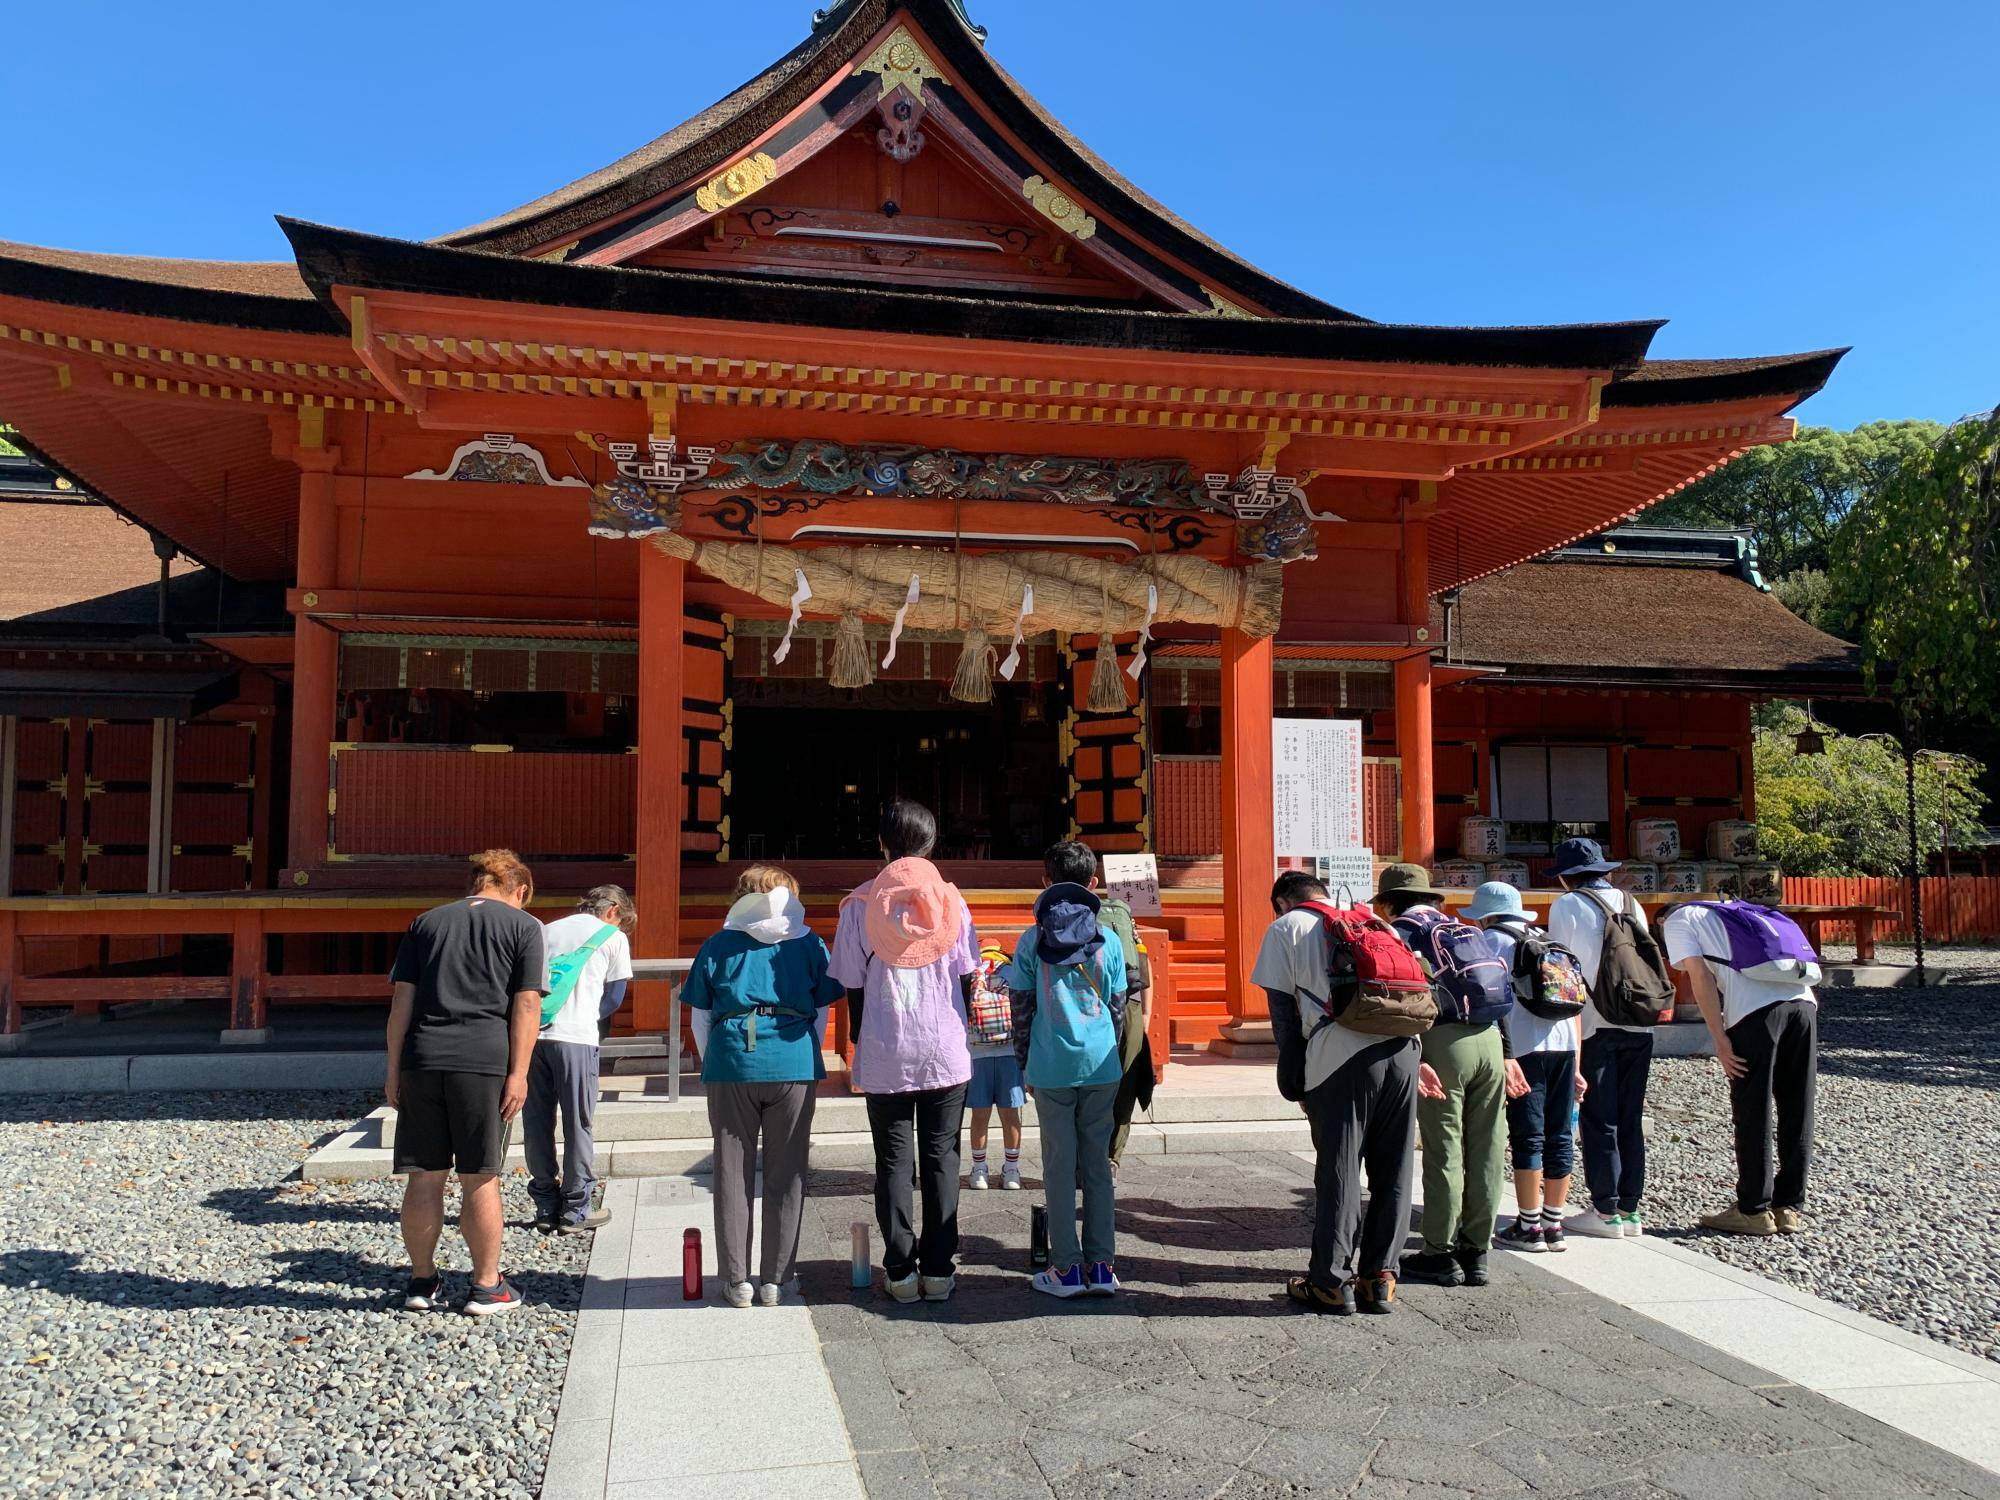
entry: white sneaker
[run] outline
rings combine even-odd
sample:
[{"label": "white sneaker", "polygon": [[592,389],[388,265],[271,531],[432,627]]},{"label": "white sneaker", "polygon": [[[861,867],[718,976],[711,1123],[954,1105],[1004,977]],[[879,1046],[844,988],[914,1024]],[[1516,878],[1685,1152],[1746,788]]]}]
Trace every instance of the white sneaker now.
[{"label": "white sneaker", "polygon": [[1634,1238],[1641,1237],[1644,1233],[1642,1217],[1637,1211],[1620,1216],[1619,1223],[1622,1234],[1628,1238]]},{"label": "white sneaker", "polygon": [[1019,1191],[1022,1187],[1021,1171],[1018,1164],[1009,1164],[1003,1165],[1002,1182],[1002,1190],[1013,1191]]},{"label": "white sneaker", "polygon": [[987,1190],[989,1186],[989,1172],[986,1163],[976,1163],[972,1168],[969,1176],[967,1185],[970,1190],[979,1191]]},{"label": "white sneaker", "polygon": [[912,1303],[919,1299],[920,1291],[920,1277],[915,1271],[903,1279],[886,1281],[886,1290],[893,1299],[903,1303]]},{"label": "white sneaker", "polygon": [[948,1274],[941,1277],[924,1276],[920,1277],[920,1289],[923,1300],[930,1302],[943,1302],[948,1300],[955,1290],[955,1274]]},{"label": "white sneaker", "polygon": [[761,1307],[775,1307],[780,1305],[783,1298],[788,1295],[797,1296],[799,1289],[799,1284],[796,1277],[785,1283],[762,1282],[757,1288],[757,1301]]},{"label": "white sneaker", "polygon": [[752,1305],[753,1289],[751,1282],[745,1281],[726,1285],[724,1289],[724,1296],[728,1305],[734,1308],[747,1308]]},{"label": "white sneaker", "polygon": [[1563,1226],[1566,1234],[1611,1239],[1618,1239],[1625,1236],[1621,1216],[1603,1216],[1593,1209],[1586,1209],[1580,1213],[1566,1219]]}]

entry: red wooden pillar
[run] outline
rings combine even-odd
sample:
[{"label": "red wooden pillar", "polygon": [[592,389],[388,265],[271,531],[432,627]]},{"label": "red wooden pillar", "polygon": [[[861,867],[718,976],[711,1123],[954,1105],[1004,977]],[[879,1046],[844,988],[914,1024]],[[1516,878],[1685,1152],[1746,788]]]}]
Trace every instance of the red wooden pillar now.
[{"label": "red wooden pillar", "polygon": [[287,856],[295,884],[306,885],[310,870],[323,862],[330,842],[330,746],[334,740],[338,689],[338,636],[329,628],[309,618],[304,611],[330,601],[317,598],[336,584],[336,517],[330,472],[309,469],[301,475],[296,584],[303,594],[303,608],[295,620],[294,666],[291,721],[291,764]]},{"label": "red wooden pillar", "polygon": [[232,917],[232,955],[229,1022],[220,1039],[224,1045],[249,1045],[269,1041],[266,983],[265,937],[261,913],[255,910],[239,910]]},{"label": "red wooden pillar", "polygon": [[[639,579],[638,777],[635,850],[635,899],[639,909],[638,958],[670,958],[679,956],[684,745],[682,718],[685,565],[648,544],[641,544]],[[632,1024],[639,1031],[664,1031],[668,1023],[669,991],[664,983],[647,983],[634,987]]]},{"label": "red wooden pillar", "polygon": [[25,1043],[25,1035],[22,1031],[22,1010],[15,992],[20,973],[17,914],[9,910],[0,910],[0,1054],[18,1051]]},{"label": "red wooden pillar", "polygon": [[1220,644],[1224,946],[1226,998],[1231,1020],[1211,1049],[1228,1054],[1271,1044],[1261,993],[1251,984],[1251,971],[1270,917],[1269,892],[1275,869],[1272,743],[1274,640],[1248,637],[1236,629],[1224,629]]},{"label": "red wooden pillar", "polygon": [[1402,859],[1430,868],[1435,858],[1435,800],[1433,766],[1432,680],[1429,635],[1428,522],[1406,519],[1403,528],[1403,580],[1402,617],[1421,650],[1395,664],[1394,675],[1397,742],[1402,774]]}]

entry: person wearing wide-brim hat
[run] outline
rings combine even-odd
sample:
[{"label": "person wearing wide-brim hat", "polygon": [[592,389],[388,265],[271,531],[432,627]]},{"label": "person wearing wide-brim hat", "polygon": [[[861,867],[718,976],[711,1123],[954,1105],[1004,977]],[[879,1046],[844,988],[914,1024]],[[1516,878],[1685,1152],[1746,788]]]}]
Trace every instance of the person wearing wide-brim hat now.
[{"label": "person wearing wide-brim hat", "polygon": [[[1651,1028],[1610,1023],[1593,1003],[1581,1016],[1580,1072],[1586,1091],[1579,1107],[1579,1129],[1590,1209],[1566,1221],[1569,1231],[1604,1238],[1638,1237],[1642,1232],[1641,1204],[1646,1168],[1643,1115],[1653,1049]],[[1574,837],[1557,845],[1549,873],[1566,892],[1551,905],[1547,927],[1550,939],[1573,952],[1595,988],[1599,982],[1609,915],[1624,908],[1646,925],[1645,909],[1630,893],[1615,888],[1606,877],[1621,867],[1595,840]]]},{"label": "person wearing wide-brim hat", "polygon": [[[1512,981],[1487,944],[1443,913],[1444,896],[1421,865],[1393,864],[1384,870],[1375,899],[1406,944],[1432,965],[1441,1017],[1421,1038],[1420,1095],[1417,1108],[1423,1188],[1422,1249],[1401,1261],[1402,1278],[1435,1285],[1484,1287],[1489,1279],[1487,1260],[1498,1215],[1505,1170],[1505,1103],[1516,1078],[1509,1071],[1502,1032],[1492,1016],[1491,1004],[1475,1008],[1470,984],[1480,984],[1483,998],[1507,1003]],[[1448,987],[1443,964],[1447,947],[1460,956],[1472,951],[1482,963],[1448,971],[1465,977],[1467,988]],[[1462,1010],[1451,1003],[1455,995],[1463,999]]]}]

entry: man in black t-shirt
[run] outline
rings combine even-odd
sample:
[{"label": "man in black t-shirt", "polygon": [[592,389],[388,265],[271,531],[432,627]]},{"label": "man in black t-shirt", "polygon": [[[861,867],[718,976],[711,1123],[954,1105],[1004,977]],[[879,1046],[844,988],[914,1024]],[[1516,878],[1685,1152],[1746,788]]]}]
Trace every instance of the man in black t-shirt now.
[{"label": "man in black t-shirt", "polygon": [[492,850],[473,857],[472,891],[465,900],[434,909],[413,922],[396,956],[387,1041],[386,1099],[399,1112],[393,1170],[408,1174],[401,1216],[402,1234],[412,1264],[403,1304],[412,1311],[444,1306],[435,1255],[441,1234],[446,1176],[455,1166],[462,1190],[460,1228],[472,1259],[471,1287],[460,1310],[477,1317],[507,1312],[521,1305],[521,1297],[499,1272],[503,1202],[500,1186],[513,1119],[524,1105],[546,978],[541,924],[523,910],[533,892],[530,871],[510,850]]}]

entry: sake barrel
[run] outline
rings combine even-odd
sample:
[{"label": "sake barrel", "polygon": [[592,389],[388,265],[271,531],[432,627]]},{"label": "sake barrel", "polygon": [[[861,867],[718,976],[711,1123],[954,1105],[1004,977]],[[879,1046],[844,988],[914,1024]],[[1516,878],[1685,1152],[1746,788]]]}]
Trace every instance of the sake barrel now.
[{"label": "sake barrel", "polygon": [[1435,876],[1438,885],[1444,889],[1474,889],[1486,879],[1485,863],[1460,859],[1443,861],[1436,867]]},{"label": "sake barrel", "polygon": [[1460,826],[1460,857],[1466,861],[1487,861],[1501,858],[1506,854],[1504,822],[1499,819],[1480,817],[1469,817],[1462,820]]},{"label": "sake barrel", "polygon": [[1694,895],[1703,892],[1703,865],[1693,862],[1672,862],[1660,867],[1657,889],[1660,893],[1684,895]]},{"label": "sake barrel", "polygon": [[1708,856],[1711,861],[1743,862],[1756,860],[1758,853],[1758,835],[1757,824],[1729,818],[1710,824],[1707,836]]},{"label": "sake barrel", "polygon": [[1640,894],[1652,894],[1660,889],[1660,865],[1644,861],[1627,861],[1619,873],[1612,877],[1614,883],[1626,890]]},{"label": "sake barrel", "polygon": [[1635,860],[1659,864],[1679,859],[1682,853],[1680,827],[1676,820],[1669,818],[1632,819],[1628,830],[1631,853]]},{"label": "sake barrel", "polygon": [[1702,862],[1702,890],[1733,898],[1741,898],[1741,865],[1731,861],[1710,860]]},{"label": "sake barrel", "polygon": [[1484,880],[1492,882],[1501,882],[1522,890],[1528,889],[1530,882],[1530,868],[1523,862],[1511,860],[1488,862],[1485,867]]},{"label": "sake barrel", "polygon": [[1783,884],[1780,866],[1776,862],[1764,861],[1743,862],[1740,867],[1740,891],[1742,899],[1766,905],[1777,905],[1783,898]]}]

